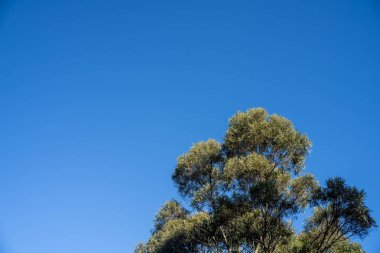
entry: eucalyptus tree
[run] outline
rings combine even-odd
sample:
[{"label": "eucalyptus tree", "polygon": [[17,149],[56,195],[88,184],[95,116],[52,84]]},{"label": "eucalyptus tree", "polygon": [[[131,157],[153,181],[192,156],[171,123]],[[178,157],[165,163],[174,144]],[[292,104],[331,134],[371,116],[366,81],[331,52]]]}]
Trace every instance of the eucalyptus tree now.
[{"label": "eucalyptus tree", "polygon": [[[212,139],[193,145],[188,152],[179,157],[172,178],[181,196],[190,202],[188,211],[177,201],[167,202],[156,216],[151,237],[147,243],[138,247],[135,252],[144,253],[176,253],[197,252],[210,253],[239,252],[272,253],[280,252],[299,253],[313,253],[342,252],[342,249],[352,249],[352,253],[359,253],[361,248],[349,240],[355,237],[363,238],[376,225],[364,201],[365,193],[347,185],[340,178],[328,180],[326,187],[320,187],[314,176],[305,172],[305,162],[310,150],[311,142],[306,135],[298,131],[288,119],[277,115],[269,115],[262,107],[238,113],[231,118],[223,142]],[[296,234],[292,223],[303,210],[309,206],[314,207],[314,214],[307,222],[305,229],[300,234]]]}]

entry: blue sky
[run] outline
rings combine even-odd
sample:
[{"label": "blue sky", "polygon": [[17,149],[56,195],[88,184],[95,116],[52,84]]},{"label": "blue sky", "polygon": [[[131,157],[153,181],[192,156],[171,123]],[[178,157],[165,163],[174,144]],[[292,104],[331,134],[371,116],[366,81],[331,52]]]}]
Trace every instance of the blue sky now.
[{"label": "blue sky", "polygon": [[[323,181],[330,176],[343,176],[351,184],[365,189],[368,194],[368,204],[380,224],[379,178],[380,106],[380,5],[376,0],[208,1],[29,0],[0,0],[0,253],[131,253],[135,245],[149,237],[153,217],[163,202],[178,195],[170,178],[178,155],[186,151],[193,143],[210,138],[222,139],[227,126],[227,120],[237,111],[260,106],[291,119],[299,130],[309,135],[313,142],[313,148],[306,167]],[[380,233],[377,229],[362,243],[368,252],[380,252]]]}]

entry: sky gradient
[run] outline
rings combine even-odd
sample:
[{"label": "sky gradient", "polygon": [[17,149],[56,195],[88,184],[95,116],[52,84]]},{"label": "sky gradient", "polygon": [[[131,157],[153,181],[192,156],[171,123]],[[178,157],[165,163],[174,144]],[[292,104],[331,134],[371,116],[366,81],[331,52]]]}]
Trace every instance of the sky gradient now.
[{"label": "sky gradient", "polygon": [[[350,184],[366,189],[368,204],[380,224],[380,167],[376,162],[380,155],[380,4],[375,0],[214,1],[28,0],[0,0],[0,253],[132,253],[135,245],[149,237],[153,217],[164,201],[178,196],[170,178],[178,156],[186,151],[193,143],[210,138],[222,140],[229,118],[237,111],[259,106],[290,119],[300,131],[306,133],[313,142],[312,152],[307,162],[307,170],[313,172],[322,182],[329,176],[343,176]],[[380,252],[380,232],[376,229],[362,244],[369,253]]]}]

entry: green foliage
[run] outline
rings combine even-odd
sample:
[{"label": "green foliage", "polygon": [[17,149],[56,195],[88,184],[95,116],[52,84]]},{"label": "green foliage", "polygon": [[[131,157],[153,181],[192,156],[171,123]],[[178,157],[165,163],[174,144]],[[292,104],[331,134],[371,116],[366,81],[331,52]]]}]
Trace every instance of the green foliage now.
[{"label": "green foliage", "polygon": [[222,149],[221,144],[214,140],[210,140],[198,143],[191,148],[189,152],[179,157],[175,171],[173,175],[173,179],[178,188],[179,191],[183,196],[191,198],[193,206],[199,209],[205,206],[211,207],[215,206],[215,195],[219,193],[218,189],[220,185],[221,173],[220,169],[222,161],[221,150]]},{"label": "green foliage", "polygon": [[314,194],[312,203],[315,207],[313,216],[308,219],[305,229],[305,240],[308,251],[315,253],[324,252],[332,247],[348,239],[357,237],[362,239],[367,235],[370,229],[376,225],[375,220],[371,217],[370,212],[364,201],[365,193],[357,188],[348,186],[342,178],[334,178],[328,180],[325,188],[319,188]]},{"label": "green foliage", "polygon": [[161,230],[165,224],[167,224],[169,221],[179,219],[183,219],[187,217],[188,213],[188,211],[184,208],[181,205],[178,201],[169,201],[164,204],[164,205],[159,212],[155,217],[154,222],[155,231]]},{"label": "green foliage", "polygon": [[[349,186],[340,178],[328,180],[326,187],[321,188],[313,175],[304,172],[305,162],[312,143],[307,136],[297,131],[289,120],[277,115],[269,115],[262,107],[238,113],[231,118],[223,143],[213,140],[197,143],[186,153],[180,156],[172,178],[181,196],[190,201],[193,210],[188,211],[177,201],[167,202],[156,216],[154,222],[154,229],[151,237],[145,245],[139,245],[135,251],[139,253],[184,253],[188,252],[219,253],[235,253],[239,252],[270,253],[284,252],[295,253],[318,253],[363,252],[359,245],[350,241],[352,237],[364,238],[376,224],[364,202],[365,193]],[[305,230],[299,234],[295,233],[292,223],[307,206],[314,206],[314,215],[306,221]]]},{"label": "green foliage", "polygon": [[142,243],[139,243],[136,247],[134,253],[147,253],[150,251],[148,251],[146,246]]},{"label": "green foliage", "polygon": [[275,164],[277,168],[289,170],[298,173],[304,166],[305,160],[311,146],[311,142],[306,135],[302,134],[296,130],[291,122],[285,118],[277,115],[270,115],[261,107],[256,109],[251,109],[244,113],[240,111],[229,120],[229,127],[226,133],[225,140],[225,144],[226,150],[229,156],[233,156],[246,155],[252,153],[263,155],[271,162]]},{"label": "green foliage", "polygon": [[348,240],[344,240],[340,242],[335,244],[331,249],[332,253],[364,253],[364,251],[359,243],[349,242]]}]

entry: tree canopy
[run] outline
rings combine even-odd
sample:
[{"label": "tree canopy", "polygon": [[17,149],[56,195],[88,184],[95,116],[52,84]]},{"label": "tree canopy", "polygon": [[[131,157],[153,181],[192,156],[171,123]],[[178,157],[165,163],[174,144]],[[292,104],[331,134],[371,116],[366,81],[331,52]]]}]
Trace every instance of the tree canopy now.
[{"label": "tree canopy", "polygon": [[[243,112],[239,112],[231,118],[223,142],[212,139],[194,144],[188,152],[179,157],[172,178],[181,196],[191,203],[186,209],[179,201],[166,202],[154,219],[154,228],[148,242],[137,245],[135,253],[236,253],[240,252],[265,253],[287,252],[292,253],[360,253],[365,251],[353,239],[363,239],[376,225],[365,202],[365,192],[349,185],[341,178],[328,179],[325,186],[321,186],[313,175],[305,171],[305,161],[310,152],[311,142],[306,135],[298,131],[288,119],[275,114],[271,115],[260,107]],[[313,208],[313,214],[305,222],[304,230],[299,233],[294,232],[293,221],[308,207]]]}]

